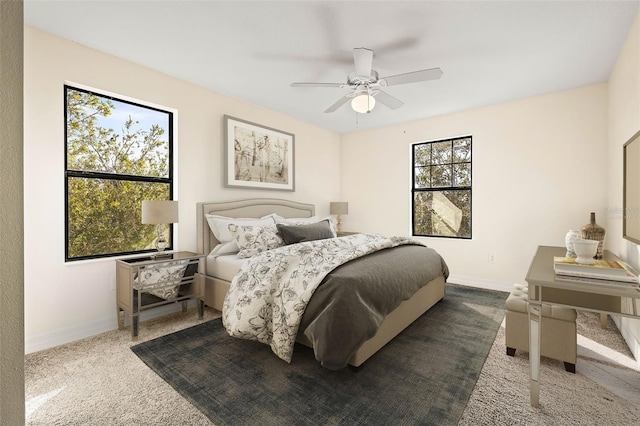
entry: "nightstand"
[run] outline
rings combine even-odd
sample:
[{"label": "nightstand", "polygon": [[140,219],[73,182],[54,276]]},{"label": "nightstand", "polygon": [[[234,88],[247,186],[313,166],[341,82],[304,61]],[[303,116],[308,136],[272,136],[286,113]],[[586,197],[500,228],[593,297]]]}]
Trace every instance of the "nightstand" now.
[{"label": "nightstand", "polygon": [[358,234],[359,232],[341,231],[337,231],[339,232],[336,232],[337,237],[340,237],[345,236]]},{"label": "nightstand", "polygon": [[188,301],[192,299],[198,300],[198,317],[202,320],[204,312],[204,303],[203,280],[199,272],[201,260],[206,256],[190,252],[175,252],[156,257],[148,256],[116,260],[116,290],[118,326],[120,330],[124,329],[125,312],[131,316],[131,332],[132,340],[137,340],[139,316],[142,311],[173,303],[182,302],[182,311],[186,313]]}]

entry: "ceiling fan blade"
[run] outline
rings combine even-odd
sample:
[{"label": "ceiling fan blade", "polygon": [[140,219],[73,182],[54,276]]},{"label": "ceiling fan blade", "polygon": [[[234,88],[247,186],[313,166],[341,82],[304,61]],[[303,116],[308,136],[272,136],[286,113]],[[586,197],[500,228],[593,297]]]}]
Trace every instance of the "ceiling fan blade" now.
[{"label": "ceiling fan blade", "polygon": [[351,93],[347,93],[346,95],[341,98],[327,109],[323,112],[326,113],[330,113],[335,111],[339,108],[344,104],[350,100],[353,96]]},{"label": "ceiling fan blade", "polygon": [[379,79],[381,85],[386,86],[398,85],[403,84],[419,82],[431,80],[436,80],[441,77],[443,73],[440,68],[433,68],[417,71],[386,77]]},{"label": "ceiling fan blade", "polygon": [[346,87],[346,85],[342,83],[311,83],[299,82],[298,82],[291,83],[290,87],[335,87],[337,88]]},{"label": "ceiling fan blade", "polygon": [[403,104],[403,102],[399,100],[385,92],[381,90],[377,89],[373,96],[375,97],[375,99],[384,105],[393,110],[400,108]]},{"label": "ceiling fan blade", "polygon": [[354,48],[353,51],[355,70],[356,75],[363,76],[369,76],[371,75],[373,55],[373,51],[369,49],[363,48]]}]

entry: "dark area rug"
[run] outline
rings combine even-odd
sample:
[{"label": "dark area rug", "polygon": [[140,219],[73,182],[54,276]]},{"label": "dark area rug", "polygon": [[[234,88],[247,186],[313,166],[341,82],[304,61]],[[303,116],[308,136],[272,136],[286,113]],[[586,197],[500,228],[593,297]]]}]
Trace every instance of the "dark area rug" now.
[{"label": "dark area rug", "polygon": [[447,284],[445,299],[437,304],[371,358],[356,372],[349,369],[331,371],[319,366],[311,349],[297,344],[291,364],[286,363],[275,356],[267,345],[229,337],[223,327],[220,318],[134,346],[132,350],[153,370],[218,425],[322,425],[326,424],[363,425],[410,424],[457,425],[476,382],[504,315],[504,303],[507,293]]}]

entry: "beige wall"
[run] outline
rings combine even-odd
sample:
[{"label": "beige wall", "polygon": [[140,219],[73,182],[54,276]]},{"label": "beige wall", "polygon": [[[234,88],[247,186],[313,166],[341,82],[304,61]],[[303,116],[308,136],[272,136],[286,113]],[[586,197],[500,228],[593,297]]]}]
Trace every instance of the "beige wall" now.
[{"label": "beige wall", "polygon": [[[640,13],[639,13],[622,49],[609,80],[608,104],[607,167],[608,171],[607,180],[607,204],[611,209],[605,225],[607,229],[607,245],[610,249],[635,267],[640,269],[640,246],[622,238],[623,172],[623,144],[633,135],[640,130]],[[616,321],[636,359],[640,362],[640,320],[623,318]],[[640,303],[637,308],[640,312]]]},{"label": "beige wall", "polygon": [[[603,162],[606,152],[606,85],[601,84],[393,126],[343,135],[342,150],[342,199],[349,202],[349,215],[344,218],[344,229],[404,235],[410,235],[411,193],[411,170],[410,145],[414,142],[435,140],[464,135],[473,135],[473,179],[472,212],[473,239],[469,240],[437,238],[423,238],[425,242],[443,255],[451,270],[451,281],[479,286],[509,290],[514,282],[523,282],[532,257],[538,245],[564,245],[564,236],[569,229],[576,229],[589,222],[589,213],[594,210],[599,218],[603,218],[606,188],[606,174]],[[494,255],[495,263],[489,263],[489,254]]]},{"label": "beige wall", "polygon": [[[25,32],[25,208],[25,324],[27,353],[115,328],[115,267],[113,259],[64,264],[64,158],[63,83],[72,82],[176,109],[178,118],[177,149],[177,198],[180,202],[180,222],[177,226],[177,248],[184,250],[196,250],[195,204],[200,201],[226,200],[256,197],[275,197],[316,204],[318,215],[327,215],[330,201],[339,199],[340,166],[339,135],[275,112],[233,99],[27,26]],[[224,113],[295,134],[296,192],[265,191],[223,188],[223,170],[222,117]]]},{"label": "beige wall", "polygon": [[0,0],[0,203],[2,214],[0,214],[0,258],[2,262],[0,279],[0,423],[8,425],[24,424],[25,414],[24,367],[23,244],[23,91],[23,1],[8,2]]}]

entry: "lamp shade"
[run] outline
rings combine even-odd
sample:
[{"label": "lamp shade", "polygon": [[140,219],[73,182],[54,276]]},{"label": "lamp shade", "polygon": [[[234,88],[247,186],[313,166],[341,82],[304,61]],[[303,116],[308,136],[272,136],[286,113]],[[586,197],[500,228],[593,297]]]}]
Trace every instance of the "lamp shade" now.
[{"label": "lamp shade", "polygon": [[362,114],[370,112],[374,107],[376,102],[374,97],[365,93],[357,96],[352,99],[351,103],[352,109],[357,112]]},{"label": "lamp shade", "polygon": [[344,215],[348,214],[348,203],[346,202],[330,202],[330,214],[335,215]]},{"label": "lamp shade", "polygon": [[158,224],[177,223],[179,218],[178,201],[168,200],[144,200],[142,203],[142,224]]}]

